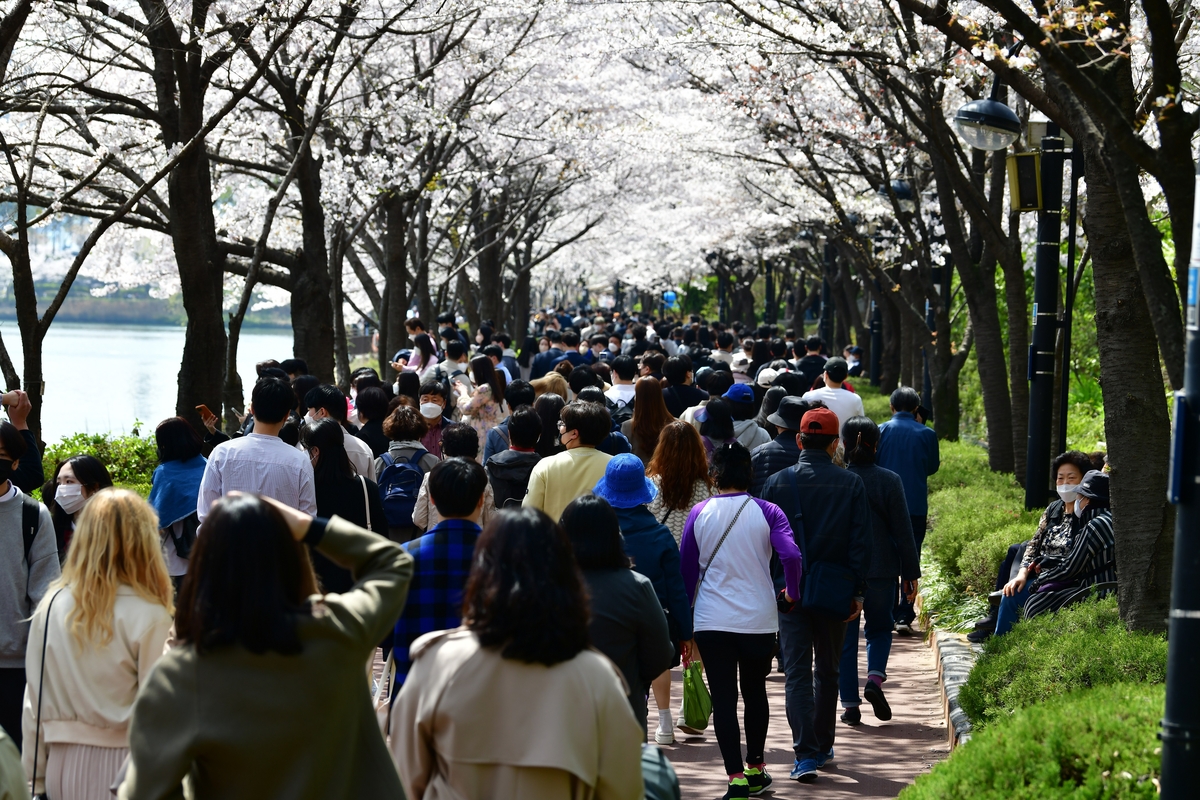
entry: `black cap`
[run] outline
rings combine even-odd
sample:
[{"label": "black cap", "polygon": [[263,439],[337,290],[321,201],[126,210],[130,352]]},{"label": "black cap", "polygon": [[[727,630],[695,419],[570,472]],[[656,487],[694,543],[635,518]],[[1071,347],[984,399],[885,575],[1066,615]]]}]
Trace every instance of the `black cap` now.
[{"label": "black cap", "polygon": [[835,356],[826,360],[824,367],[824,371],[832,381],[839,383],[843,382],[848,375],[848,364],[845,359]]},{"label": "black cap", "polygon": [[782,429],[792,431],[799,431],[803,414],[811,408],[810,404],[798,397],[786,396],[781,399],[778,409],[766,418],[768,422]]},{"label": "black cap", "polygon": [[1090,505],[1101,507],[1110,507],[1110,479],[1108,474],[1098,470],[1090,470],[1084,476],[1081,482],[1075,488],[1078,495],[1087,498],[1091,501]]}]

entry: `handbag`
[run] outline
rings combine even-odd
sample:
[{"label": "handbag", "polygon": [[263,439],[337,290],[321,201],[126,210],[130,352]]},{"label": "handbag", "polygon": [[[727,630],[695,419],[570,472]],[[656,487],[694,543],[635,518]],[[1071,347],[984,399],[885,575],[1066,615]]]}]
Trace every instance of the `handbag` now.
[{"label": "handbag", "polygon": [[[802,609],[841,621],[847,619],[852,612],[857,576],[851,569],[840,564],[823,560],[809,563],[804,529],[802,525],[800,546],[806,568],[802,577],[800,605]],[[790,475],[793,493],[798,497],[799,492],[794,469]]]},{"label": "handbag", "polygon": [[692,660],[683,672],[682,720],[679,725],[688,732],[700,733],[707,728],[712,711],[711,697],[705,684],[700,662]]},{"label": "handbag", "polygon": [[[48,605],[45,624],[41,657],[41,663],[38,690],[38,701],[35,725],[35,737],[33,759],[33,769],[30,784],[31,788],[36,786],[38,763],[38,753],[41,737],[41,727],[40,723],[42,704],[44,692],[45,659],[48,640],[48,632],[53,604],[63,589],[59,588],[52,597]],[[48,795],[44,792],[37,796],[43,800],[49,800]]]}]

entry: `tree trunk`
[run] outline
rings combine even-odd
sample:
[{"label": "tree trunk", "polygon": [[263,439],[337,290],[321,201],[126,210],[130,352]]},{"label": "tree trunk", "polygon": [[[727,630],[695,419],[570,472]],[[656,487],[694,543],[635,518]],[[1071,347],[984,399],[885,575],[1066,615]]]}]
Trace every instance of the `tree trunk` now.
[{"label": "tree trunk", "polygon": [[[325,231],[325,216],[321,200],[320,164],[314,160],[306,142],[294,180],[299,191],[303,243],[296,267],[291,274],[291,316],[294,334],[293,356],[305,360],[310,373],[326,384],[334,382],[334,339],[335,335],[333,293]],[[298,136],[304,137],[302,127]]]},{"label": "tree trunk", "polygon": [[[404,327],[405,316],[408,305],[407,290],[408,286],[407,263],[407,236],[408,222],[405,203],[398,198],[388,198],[383,207],[385,219],[384,246],[385,270],[385,319],[380,319],[380,360],[390,362],[392,351],[400,346],[406,335]],[[386,382],[394,382],[397,374],[388,366]],[[431,319],[425,325],[432,325]]]},{"label": "tree trunk", "polygon": [[[999,257],[1005,280],[1005,300],[1007,308],[1009,381],[1010,385],[1014,472],[1017,482],[1024,485],[1026,469],[1029,403],[1029,388],[1027,365],[1031,321],[1026,290],[1026,276],[1018,242],[1012,240],[1012,247]],[[1019,229],[1019,213],[1012,213],[1009,220],[1009,230],[1015,238]],[[997,158],[992,169],[1003,169],[1002,161]]]}]

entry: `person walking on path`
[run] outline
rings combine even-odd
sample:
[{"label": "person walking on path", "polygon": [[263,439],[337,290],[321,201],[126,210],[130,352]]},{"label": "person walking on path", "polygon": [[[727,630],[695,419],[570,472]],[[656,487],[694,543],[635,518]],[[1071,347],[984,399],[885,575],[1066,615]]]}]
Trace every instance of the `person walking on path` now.
[{"label": "person walking on path", "polygon": [[201,438],[186,420],[180,417],[172,417],[160,423],[154,431],[159,464],[152,475],[151,488],[148,500],[158,515],[162,552],[174,587],[177,591],[188,568],[190,555],[199,525],[197,513],[197,500],[207,461],[201,454],[203,444]]},{"label": "person walking on path", "polygon": [[677,544],[681,539],[685,524],[692,509],[699,503],[712,495],[712,480],[703,443],[695,427],[682,420],[676,420],[663,429],[653,457],[646,468],[647,475],[653,482],[658,491],[648,508],[655,519],[668,527]]},{"label": "person walking on path", "polygon": [[795,465],[799,460],[801,449],[799,445],[798,434],[802,416],[815,405],[796,397],[783,397],[776,411],[768,417],[768,421],[778,429],[778,433],[773,440],[752,450],[753,482],[750,493],[759,498],[769,478],[782,470]]},{"label": "person walking on path", "polygon": [[495,368],[490,358],[480,355],[471,360],[470,365],[474,387],[469,393],[465,392],[458,397],[457,406],[462,415],[461,421],[474,429],[479,439],[478,456],[479,463],[483,464],[482,453],[487,442],[488,433],[502,422],[505,407],[505,379]]},{"label": "person walking on path", "polygon": [[525,507],[538,508],[553,519],[561,518],[562,512],[571,501],[590,492],[597,481],[603,478],[607,466],[612,457],[598,450],[597,446],[607,437],[611,429],[611,418],[606,408],[595,403],[575,402],[563,406],[558,424],[559,438],[566,451],[541,460],[530,473],[528,492],[521,504]]},{"label": "person walking on path", "polygon": [[13,424],[0,420],[0,574],[3,578],[0,582],[0,725],[19,749],[22,742],[22,707],[26,684],[26,652],[31,616],[52,583],[60,577],[60,565],[53,521],[47,508],[17,487],[12,478],[21,461],[29,456],[25,439]]},{"label": "person walking on path", "polygon": [[542,433],[542,419],[530,405],[524,405],[517,408],[507,422],[508,448],[491,456],[485,464],[496,509],[520,506],[528,490],[529,480],[534,468],[542,458],[535,450]]},{"label": "person walking on path", "polygon": [[[904,489],[919,560],[928,522],[928,477],[936,473],[940,467],[939,448],[936,432],[914,417],[921,401],[917,392],[909,387],[899,387],[892,394],[889,401],[893,417],[881,425],[875,464],[900,476]],[[901,596],[897,600],[894,616],[897,624],[909,629],[915,618],[915,610],[912,602]]]},{"label": "person walking on path", "polygon": [[490,798],[587,798],[597,800],[641,800],[645,792],[641,768],[641,730],[630,707],[619,671],[609,659],[589,648],[586,592],[563,529],[534,507],[503,511],[481,536],[465,593],[462,628],[423,635],[411,646],[413,665],[390,713],[391,747],[408,800],[455,797],[467,800]]},{"label": "person walking on path", "polygon": [[495,427],[487,432],[483,458],[485,466],[492,456],[506,451],[510,446],[509,433],[509,425],[513,414],[519,406],[527,405],[532,406],[536,399],[533,387],[527,381],[516,379],[505,386],[504,393],[506,406],[509,410],[509,415]]},{"label": "person walking on path", "polygon": [[665,403],[662,389],[657,379],[644,377],[638,380],[635,385],[635,398],[632,417],[621,424],[620,431],[630,442],[633,454],[647,463],[652,459],[661,431],[674,420]]},{"label": "person walking on path", "polygon": [[[748,492],[752,479],[751,453],[737,442],[720,446],[713,454],[712,472],[719,494],[698,504],[688,517],[681,548],[682,573],[692,607],[695,643],[703,657],[713,704],[713,725],[730,783],[725,798],[745,798],[759,794],[772,784],[764,756],[769,715],[766,687],[780,615],[771,573],[772,554],[779,556],[784,572],[783,602],[790,605],[799,596],[801,557],[786,516],[775,504],[753,498]],[[746,759],[743,763],[737,712],[740,679],[746,737]],[[684,644],[684,660],[693,657],[688,644]]]},{"label": "person walking on path", "polygon": [[[386,486],[391,477],[384,471],[394,465],[414,464],[421,471],[422,479],[439,463],[439,457],[430,452],[424,444],[426,422],[418,412],[406,406],[397,406],[384,422],[384,430],[390,441],[388,451],[374,462],[376,471]],[[388,538],[398,542],[407,542],[419,533],[410,513],[406,518],[395,518],[388,521]],[[406,480],[400,487],[406,490],[403,494],[407,500],[409,487],[419,491],[419,484],[413,485]],[[440,437],[445,427],[438,425],[438,452],[441,452]],[[417,496],[414,491],[411,495],[414,510]],[[392,472],[399,475],[399,469]]]},{"label": "person walking on path", "polygon": [[[178,598],[175,647],[163,656],[137,695],[130,724],[130,763],[118,800],[152,800],[183,796],[180,783],[189,775],[196,800],[322,800],[401,797],[401,785],[372,708],[364,666],[402,611],[412,573],[412,560],[399,545],[341,519],[317,519],[269,498],[241,494],[222,498],[213,507],[196,545],[195,561]],[[306,543],[349,568],[359,580],[349,593],[319,596],[303,548]]]},{"label": "person walking on path", "polygon": [[582,571],[590,599],[589,635],[594,647],[611,659],[624,676],[630,704],[645,734],[647,727],[647,694],[653,680],[670,667],[674,652],[665,615],[649,579],[632,569],[624,550],[617,515],[607,501],[594,495],[583,495],[566,508],[561,523],[571,541],[577,564]]},{"label": "person walking on path", "polygon": [[795,361],[795,370],[804,378],[804,392],[811,390],[817,378],[824,372],[827,358],[821,354],[822,342],[819,336],[814,335],[807,338],[805,342],[805,355]]},{"label": "person walking on path", "polygon": [[26,665],[28,682],[23,713],[23,760],[26,773],[36,777],[32,792],[58,800],[96,800],[111,796],[109,790],[128,753],[129,720],[136,695],[162,654],[172,622],[173,587],[160,550],[159,519],[148,503],[131,490],[107,489],[96,494],[82,515],[61,577],[41,600],[32,619]]},{"label": "person walking on path", "polygon": [[76,454],[59,463],[49,481],[42,486],[42,500],[49,509],[54,526],[60,564],[68,554],[76,520],[91,497],[102,489],[112,487],[113,481],[107,468],[97,457],[87,454]]},{"label": "person walking on path", "polygon": [[208,459],[197,502],[197,516],[202,526],[214,502],[231,491],[239,491],[266,496],[306,514],[316,514],[316,500],[312,465],[306,454],[280,439],[279,434],[292,410],[295,400],[291,387],[283,380],[269,377],[259,379],[252,392],[251,412],[254,418],[254,431],[250,434],[221,443],[212,452]]},{"label": "person walking on path", "polygon": [[810,402],[820,401],[837,415],[841,426],[852,417],[865,415],[862,399],[855,393],[842,386],[848,375],[848,365],[843,358],[835,356],[825,362],[824,373],[825,386],[805,393],[801,398]]},{"label": "person walking on path", "polygon": [[484,470],[473,459],[451,457],[437,465],[428,476],[428,487],[439,514],[439,521],[425,534],[405,545],[405,549],[413,558],[413,576],[409,591],[409,599],[395,627],[393,658],[395,666],[395,686],[401,686],[406,679],[411,665],[409,650],[415,639],[428,632],[458,628],[461,623],[464,589],[471,568],[486,500],[487,479]]},{"label": "person walking on path", "polygon": [[[479,446],[478,437],[470,426],[463,423],[455,423],[443,429],[442,447],[444,459],[455,458],[466,458],[477,462]],[[413,514],[413,521],[415,526],[427,532],[439,523],[442,518],[433,499],[429,488],[432,470],[425,473],[418,492]],[[484,490],[484,502],[480,526],[486,525],[495,514],[496,508],[492,489],[489,483]]]},{"label": "person walking on path", "polygon": [[[920,565],[901,479],[898,475],[875,464],[875,454],[880,434],[878,426],[866,416],[851,418],[841,431],[849,471],[862,478],[871,515],[871,533],[869,566],[861,616],[865,618],[865,631],[868,673],[863,696],[870,703],[877,720],[891,720],[892,712],[883,691],[893,632],[893,606],[895,601],[897,575],[902,582],[901,594],[911,602],[915,597],[920,576]],[[843,708],[842,721],[851,726],[861,722],[858,670],[859,635],[860,621],[857,617],[847,624],[839,671],[839,690]]]},{"label": "person walking on path", "polygon": [[[609,461],[605,474],[594,487],[594,494],[605,499],[616,511],[627,554],[631,559],[633,568],[651,581],[661,605],[666,613],[671,640],[676,649],[671,666],[679,666],[683,643],[692,640],[692,618],[680,569],[679,548],[667,527],[654,518],[647,506],[659,492],[653,482],[645,477],[644,465],[634,454],[622,454]],[[674,740],[670,699],[671,679],[669,670],[659,675],[651,684],[659,716],[655,739],[658,744],[671,744]]]},{"label": "person walking on path", "polygon": [[796,760],[789,778],[807,783],[817,778],[817,770],[833,762],[839,667],[847,621],[860,613],[866,587],[866,574],[871,525],[865,486],[859,476],[832,463],[839,441],[839,422],[833,411],[824,407],[807,411],[801,421],[800,443],[802,450],[798,464],[774,475],[765,485],[762,498],[778,505],[786,514],[803,557],[805,570],[810,579],[821,570],[851,585],[850,612],[843,618],[812,607],[801,607],[779,617],[781,655],[786,678],[786,706]]},{"label": "person walking on path", "polygon": [[375,481],[376,474],[373,462],[376,457],[370,445],[353,434],[348,427],[346,398],[335,385],[321,385],[309,390],[305,397],[305,404],[308,409],[305,419],[305,425],[310,425],[321,419],[333,419],[341,428],[345,440],[343,448],[356,474],[364,477],[370,481]]}]

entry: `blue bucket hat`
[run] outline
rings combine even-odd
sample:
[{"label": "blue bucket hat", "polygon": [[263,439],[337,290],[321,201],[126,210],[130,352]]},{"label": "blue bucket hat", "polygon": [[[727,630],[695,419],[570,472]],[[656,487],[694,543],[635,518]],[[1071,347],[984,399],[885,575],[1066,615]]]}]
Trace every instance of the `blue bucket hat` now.
[{"label": "blue bucket hat", "polygon": [[612,458],[608,463],[604,477],[594,486],[593,493],[609,502],[615,508],[630,508],[650,503],[658,495],[658,490],[652,481],[645,477],[644,465],[640,458],[632,454],[621,454]]}]

